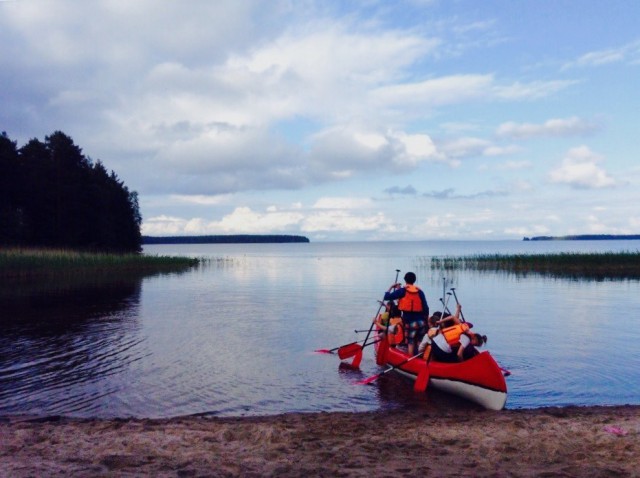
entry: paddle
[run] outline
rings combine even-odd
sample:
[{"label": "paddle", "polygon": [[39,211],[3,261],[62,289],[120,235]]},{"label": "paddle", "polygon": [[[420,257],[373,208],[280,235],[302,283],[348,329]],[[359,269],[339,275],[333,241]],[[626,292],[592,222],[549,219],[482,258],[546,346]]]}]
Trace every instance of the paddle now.
[{"label": "paddle", "polygon": [[[454,286],[449,290],[451,290],[455,299],[457,305],[461,304],[460,303],[457,297]],[[460,316],[463,322],[466,322],[462,310],[460,310]]]},{"label": "paddle", "polygon": [[[379,301],[380,305],[376,313],[373,318],[370,326],[364,341],[364,345],[361,347],[363,348],[369,344],[366,343],[372,331],[377,318],[380,313],[381,310],[384,305],[384,298],[383,296],[383,301]],[[397,282],[400,270],[396,268],[396,274],[394,284],[397,284]]]},{"label": "paddle", "polygon": [[[511,375],[510,371],[498,365],[504,376],[506,377]],[[459,305],[459,301],[456,294],[455,290],[456,289],[452,287],[450,290],[451,290],[455,299],[457,305]],[[462,310],[460,310],[460,316],[463,322],[466,322]]]},{"label": "paddle", "polygon": [[[383,339],[379,339],[365,344],[361,346],[356,342],[344,346],[338,349],[338,357],[342,360],[352,357],[359,353],[361,353],[364,347],[372,345],[378,343]],[[364,342],[363,340],[359,342]]]},{"label": "paddle", "polygon": [[[355,356],[351,366],[358,368],[362,358],[362,350],[367,346],[380,342],[380,339],[367,343],[368,340],[380,311],[384,305],[384,301],[380,301],[380,306],[373,319],[370,327],[364,340],[350,343],[342,346],[331,349],[319,349],[314,352],[321,353],[332,353],[337,349],[339,358],[342,360]],[[396,268],[396,275],[394,283],[395,285],[397,282],[400,270]],[[360,341],[364,345],[359,345]]]},{"label": "paddle", "polygon": [[[445,305],[445,313],[448,315],[452,315],[448,308]],[[440,297],[440,301],[443,305],[445,304],[443,299],[441,298]]]},{"label": "paddle", "polygon": [[430,376],[429,367],[428,361],[427,361],[423,370],[420,371],[418,375],[414,384],[414,391],[422,393],[426,391],[428,384]]},{"label": "paddle", "polygon": [[357,341],[341,346],[335,347],[331,349],[320,349],[314,350],[314,352],[319,353],[332,354],[337,350],[339,350],[345,348],[350,348],[357,345],[359,343],[365,342],[362,340],[359,341]]},{"label": "paddle", "polygon": [[387,369],[382,372],[372,376],[358,381],[354,383],[360,385],[365,385],[370,383],[374,381],[383,375],[398,368],[407,363],[413,360],[422,356],[422,352],[409,358],[403,361],[396,365],[392,365]]}]

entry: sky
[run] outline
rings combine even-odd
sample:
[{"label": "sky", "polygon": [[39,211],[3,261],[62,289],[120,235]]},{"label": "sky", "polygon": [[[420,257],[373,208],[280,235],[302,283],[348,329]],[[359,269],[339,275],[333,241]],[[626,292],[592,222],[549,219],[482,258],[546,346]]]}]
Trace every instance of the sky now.
[{"label": "sky", "polygon": [[485,0],[210,0],[0,0],[0,129],[20,145],[60,130],[71,137],[93,161],[99,160],[139,196],[144,235],[299,234],[315,241],[431,240],[502,240],[544,235],[640,234],[640,4],[635,0]]}]

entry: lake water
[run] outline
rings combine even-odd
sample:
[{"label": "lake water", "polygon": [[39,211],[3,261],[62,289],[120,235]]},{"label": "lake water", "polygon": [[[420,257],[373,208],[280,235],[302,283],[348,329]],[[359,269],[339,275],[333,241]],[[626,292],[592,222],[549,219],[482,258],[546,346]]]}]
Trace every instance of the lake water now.
[{"label": "lake water", "polygon": [[[313,353],[314,349],[338,347],[363,337],[353,330],[368,328],[385,290],[393,283],[396,269],[417,272],[419,285],[425,290],[433,312],[441,307],[443,272],[430,269],[430,256],[488,253],[535,253],[569,251],[637,251],[640,241],[468,242],[429,242],[189,245],[145,246],[145,253],[212,258],[209,264],[186,273],[155,276],[129,282],[53,292],[13,290],[0,295],[0,414],[35,414],[89,417],[165,417],[193,414],[232,416],[321,411],[363,411],[401,407],[443,407],[471,405],[436,391],[417,396],[405,379],[389,373],[369,386],[354,385],[354,381],[379,372],[370,346],[358,371],[340,364],[337,356]],[[542,406],[640,404],[640,281],[587,281],[464,271],[448,273],[446,287],[455,287],[468,321],[474,322],[474,329],[489,336],[487,348],[501,365],[511,371],[507,408],[533,408]]]}]

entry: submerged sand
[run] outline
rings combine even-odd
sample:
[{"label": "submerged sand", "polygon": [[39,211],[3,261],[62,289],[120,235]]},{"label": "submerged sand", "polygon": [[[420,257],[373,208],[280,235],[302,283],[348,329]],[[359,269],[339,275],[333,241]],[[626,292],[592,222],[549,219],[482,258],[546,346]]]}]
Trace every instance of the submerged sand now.
[{"label": "submerged sand", "polygon": [[135,419],[117,420],[11,417],[0,418],[0,475],[4,477],[178,476],[247,477],[276,476],[280,477],[325,476],[330,477],[373,476],[540,476],[585,477],[640,476],[640,406],[618,406],[614,407],[576,407],[529,410],[434,412],[397,410],[392,412],[288,414],[264,417],[228,418],[187,417],[167,419]]}]

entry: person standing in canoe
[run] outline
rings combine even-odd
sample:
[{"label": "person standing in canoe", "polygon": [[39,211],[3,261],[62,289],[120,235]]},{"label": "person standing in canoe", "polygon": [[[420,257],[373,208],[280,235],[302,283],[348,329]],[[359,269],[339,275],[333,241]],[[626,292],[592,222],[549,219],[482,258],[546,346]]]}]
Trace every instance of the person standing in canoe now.
[{"label": "person standing in canoe", "polygon": [[410,356],[414,355],[416,349],[426,332],[426,322],[429,315],[429,309],[425,294],[419,287],[415,286],[416,276],[414,272],[407,272],[404,277],[405,286],[401,288],[401,284],[393,284],[385,294],[384,300],[398,300],[398,307],[402,314],[405,335],[408,347],[407,351]]}]

